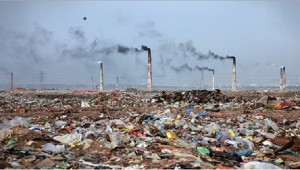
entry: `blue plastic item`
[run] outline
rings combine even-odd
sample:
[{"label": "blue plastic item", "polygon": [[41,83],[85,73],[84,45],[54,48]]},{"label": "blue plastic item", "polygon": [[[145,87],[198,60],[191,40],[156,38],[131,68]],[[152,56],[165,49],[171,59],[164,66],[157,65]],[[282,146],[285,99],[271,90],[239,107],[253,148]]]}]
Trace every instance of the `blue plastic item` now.
[{"label": "blue plastic item", "polygon": [[295,152],[290,149],[286,149],[285,151],[286,153],[290,153],[295,156],[299,153],[297,152]]},{"label": "blue plastic item", "polygon": [[235,153],[239,156],[252,156],[250,155],[254,152],[253,151],[252,149],[244,149],[246,150],[242,150],[235,152],[231,151],[228,153],[233,154]]},{"label": "blue plastic item", "polygon": [[206,117],[209,115],[203,112],[199,112],[197,113],[199,116]]},{"label": "blue plastic item", "polygon": [[191,108],[186,110],[186,114],[189,114],[195,111]]}]

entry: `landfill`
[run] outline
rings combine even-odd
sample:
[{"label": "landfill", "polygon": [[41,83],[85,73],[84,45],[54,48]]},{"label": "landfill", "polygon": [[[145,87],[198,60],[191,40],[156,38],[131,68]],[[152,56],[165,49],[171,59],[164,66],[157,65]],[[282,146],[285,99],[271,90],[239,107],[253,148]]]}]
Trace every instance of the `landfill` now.
[{"label": "landfill", "polygon": [[216,90],[212,91],[204,90],[178,91],[148,91],[133,89],[121,91],[71,90],[38,90],[16,89],[18,90],[0,92],[0,169],[8,168],[29,169],[35,168],[76,169],[92,169],[96,168],[107,169],[152,169],[156,168],[167,169],[294,169],[300,168],[300,91],[244,91],[236,92]]}]

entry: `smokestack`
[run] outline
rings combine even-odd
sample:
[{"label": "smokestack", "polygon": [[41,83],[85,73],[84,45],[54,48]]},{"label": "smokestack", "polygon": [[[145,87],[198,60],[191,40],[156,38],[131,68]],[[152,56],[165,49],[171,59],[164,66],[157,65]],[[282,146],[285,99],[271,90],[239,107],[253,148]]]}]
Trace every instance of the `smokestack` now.
[{"label": "smokestack", "polygon": [[283,67],[284,66],[280,67],[280,91],[284,90],[283,89]]},{"label": "smokestack", "polygon": [[208,71],[212,71],[213,74],[212,79],[212,90],[215,90],[215,70],[213,69],[208,69]]},{"label": "smokestack", "polygon": [[91,90],[93,90],[93,76],[91,76]]},{"label": "smokestack", "polygon": [[100,65],[100,77],[99,81],[100,79],[99,86],[99,90],[103,90],[104,88],[103,75],[103,65],[102,61],[98,61],[98,62]]},{"label": "smokestack", "polygon": [[204,89],[204,72],[205,71],[201,70],[201,89]]},{"label": "smokestack", "polygon": [[228,56],[225,58],[230,59],[234,60],[233,61],[232,74],[232,91],[236,91],[237,90],[236,79],[236,58],[233,56]]},{"label": "smokestack", "polygon": [[119,86],[118,75],[117,77],[116,81],[117,79],[116,86],[117,90],[119,90]]},{"label": "smokestack", "polygon": [[282,85],[283,90],[286,90],[286,77],[285,66],[282,67],[283,81],[283,87]]},{"label": "smokestack", "polygon": [[212,71],[213,75],[212,80],[212,86],[213,84],[212,90],[215,90],[215,70],[213,68]]},{"label": "smokestack", "polygon": [[147,90],[151,91],[152,89],[152,64],[151,53],[151,49],[149,48],[147,48],[148,52],[148,67],[147,82]]},{"label": "smokestack", "polygon": [[11,90],[13,90],[14,89],[13,84],[14,83],[13,80],[13,73],[11,71]]}]

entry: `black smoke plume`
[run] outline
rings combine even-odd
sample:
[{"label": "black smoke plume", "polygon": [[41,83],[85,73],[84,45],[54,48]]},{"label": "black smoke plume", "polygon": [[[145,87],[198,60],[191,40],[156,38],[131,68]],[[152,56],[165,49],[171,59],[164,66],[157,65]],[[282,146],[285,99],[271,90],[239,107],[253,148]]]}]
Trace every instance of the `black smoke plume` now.
[{"label": "black smoke plume", "polygon": [[86,39],[85,34],[85,33],[81,28],[77,27],[71,27],[69,30],[69,32],[73,38],[82,43],[86,42],[87,37]]},{"label": "black smoke plume", "polygon": [[214,69],[209,69],[211,68],[205,67],[195,66],[195,70],[204,71],[205,70],[210,71],[214,71]]},{"label": "black smoke plume", "polygon": [[201,71],[207,70],[208,71],[213,71],[214,73],[214,69],[209,69],[211,68],[205,67],[196,66],[193,68],[191,67],[186,63],[182,65],[177,67],[173,66],[171,66],[169,67],[177,73],[179,73],[186,70],[191,72],[196,70]]},{"label": "black smoke plume", "polygon": [[114,53],[125,54],[134,53],[138,53],[150,50],[151,49],[146,46],[142,45],[140,49],[138,48],[130,47],[123,45],[118,44],[106,46],[103,46],[103,44],[99,44],[97,39],[94,40],[91,44],[87,44],[86,42],[87,38],[85,36],[85,32],[79,27],[72,27],[68,30],[71,35],[76,41],[74,46],[69,48],[68,47],[63,49],[62,51],[62,55],[63,57],[68,56],[72,58],[84,58],[94,60],[98,57],[99,57],[99,54],[104,56],[108,56]]},{"label": "black smoke plume", "polygon": [[184,71],[184,70],[193,71],[193,68],[189,67],[191,66],[188,66],[187,62],[186,64],[184,64],[178,67],[172,66],[171,65],[171,69],[175,71],[177,73]]},{"label": "black smoke plume", "polygon": [[193,41],[189,41],[185,43],[179,43],[178,48],[184,55],[184,56],[188,57],[189,56],[196,57],[197,60],[215,59],[223,60],[227,58],[216,54],[209,50],[207,54],[204,54],[197,50],[194,46],[192,42]]}]

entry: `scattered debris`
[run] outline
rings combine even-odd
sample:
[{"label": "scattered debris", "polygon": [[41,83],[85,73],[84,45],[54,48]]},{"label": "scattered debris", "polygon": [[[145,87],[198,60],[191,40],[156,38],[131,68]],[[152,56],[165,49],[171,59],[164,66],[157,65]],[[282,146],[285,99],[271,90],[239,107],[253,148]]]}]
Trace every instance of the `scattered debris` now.
[{"label": "scattered debris", "polygon": [[29,91],[25,89],[11,92],[0,92],[0,158],[0,168],[51,168],[72,169],[99,168],[103,169],[140,168],[154,169],[159,168],[175,169],[184,168],[214,169],[219,168],[264,169],[300,168],[300,138],[300,122],[299,118],[300,100],[298,92],[260,92],[254,91],[230,92],[217,90],[211,91],[203,90],[181,91],[156,91],[150,92],[131,89],[124,91],[99,92],[95,91]]}]

